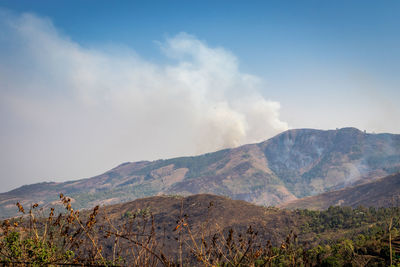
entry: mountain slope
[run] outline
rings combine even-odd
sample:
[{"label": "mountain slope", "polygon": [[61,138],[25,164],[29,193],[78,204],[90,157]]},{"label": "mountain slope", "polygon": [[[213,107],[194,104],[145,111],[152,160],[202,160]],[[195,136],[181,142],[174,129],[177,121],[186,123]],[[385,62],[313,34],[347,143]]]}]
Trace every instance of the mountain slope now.
[{"label": "mountain slope", "polygon": [[[167,239],[169,241],[169,235],[174,236],[173,230],[182,213],[194,232],[198,231],[206,225],[206,231],[212,233],[229,228],[233,228],[237,231],[245,231],[250,225],[262,235],[263,239],[272,241],[276,245],[283,240],[290,231],[290,229],[297,228],[307,220],[296,213],[291,211],[259,206],[240,200],[234,200],[224,197],[207,194],[199,194],[186,197],[170,196],[159,196],[140,199],[125,203],[106,206],[100,209],[99,218],[105,213],[112,221],[124,221],[124,214],[132,213],[133,214],[139,210],[146,210],[152,213],[154,217],[154,223],[158,229],[166,229]],[[176,244],[174,237],[170,240]]]},{"label": "mountain slope", "polygon": [[360,180],[373,179],[400,171],[400,135],[382,134],[367,134],[354,128],[344,128],[336,131],[318,131],[309,129],[288,131],[273,138],[264,143],[264,150],[269,163],[269,167],[285,184],[289,190],[299,197],[317,194],[329,190],[342,188],[356,183]]},{"label": "mountain slope", "polygon": [[188,195],[202,193],[208,193],[228,196],[234,199],[240,199],[263,205],[275,205],[308,196],[379,178],[400,171],[400,135],[386,134],[368,134],[353,128],[326,131],[309,129],[290,130],[261,143],[247,145],[232,149],[228,149],[193,157],[185,157],[163,160],[125,163],[101,175],[92,178],[62,183],[43,183],[25,186],[0,195],[0,216],[13,216],[16,212],[15,204],[18,200],[25,205],[35,202],[42,204],[56,201],[60,192],[73,197],[75,208],[87,208],[99,204],[114,204],[152,195],[171,194]]},{"label": "mountain slope", "polygon": [[318,195],[297,200],[281,205],[282,208],[294,209],[298,208],[303,209],[320,209],[318,210],[326,209],[331,206],[350,206],[354,208],[359,206],[370,207],[383,207],[396,206],[400,205],[400,172],[377,180],[372,182],[325,193]]}]

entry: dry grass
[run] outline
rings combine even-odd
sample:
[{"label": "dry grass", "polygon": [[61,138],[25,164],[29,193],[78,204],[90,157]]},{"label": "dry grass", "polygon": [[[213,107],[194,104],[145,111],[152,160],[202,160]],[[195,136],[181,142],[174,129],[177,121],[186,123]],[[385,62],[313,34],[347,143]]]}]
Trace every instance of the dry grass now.
[{"label": "dry grass", "polygon": [[[3,264],[19,266],[32,265],[36,266],[51,265],[129,266],[316,266],[339,259],[336,263],[345,264],[355,263],[382,262],[382,258],[369,255],[358,255],[355,244],[350,240],[343,238],[326,245],[309,245],[298,241],[298,226],[305,222],[306,214],[302,217],[298,213],[269,208],[258,207],[242,201],[233,201],[226,198],[208,195],[186,197],[172,196],[155,197],[101,208],[97,206],[91,210],[83,211],[74,210],[70,198],[60,194],[60,199],[65,211],[56,215],[54,209],[45,211],[35,204],[27,209],[17,202],[17,207],[22,216],[3,221],[0,228],[0,259]],[[376,240],[370,246],[377,247],[388,243],[384,239]],[[267,234],[274,231],[275,235]]]}]

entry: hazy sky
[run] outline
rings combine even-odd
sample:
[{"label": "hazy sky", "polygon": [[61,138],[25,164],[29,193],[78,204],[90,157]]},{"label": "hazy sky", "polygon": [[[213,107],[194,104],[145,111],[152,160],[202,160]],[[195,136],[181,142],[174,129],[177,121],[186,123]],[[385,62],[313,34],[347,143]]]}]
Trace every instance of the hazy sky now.
[{"label": "hazy sky", "polygon": [[146,1],[0,0],[0,176],[3,192],[25,184],[43,181],[64,181],[97,175],[123,162],[192,155],[264,140],[286,129],[295,128],[331,129],[352,126],[366,131],[400,133],[400,1]]}]

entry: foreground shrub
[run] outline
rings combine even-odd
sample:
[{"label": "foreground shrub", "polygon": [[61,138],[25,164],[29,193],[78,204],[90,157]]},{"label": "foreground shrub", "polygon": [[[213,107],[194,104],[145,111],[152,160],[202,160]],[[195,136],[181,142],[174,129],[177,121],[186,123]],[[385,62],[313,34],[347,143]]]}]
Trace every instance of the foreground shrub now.
[{"label": "foreground shrub", "polygon": [[[0,231],[0,260],[3,264],[16,266],[67,265],[126,266],[327,266],[379,266],[388,265],[392,259],[393,264],[399,264],[399,260],[393,250],[391,258],[387,239],[389,234],[397,237],[397,228],[387,228],[383,214],[387,214],[393,223],[394,213],[389,210],[364,217],[378,222],[368,226],[367,231],[355,234],[353,239],[343,238],[313,245],[299,242],[296,232],[291,230],[281,244],[274,244],[270,241],[261,238],[253,226],[248,226],[244,231],[211,227],[206,215],[200,227],[193,229],[188,217],[184,212],[182,198],[180,215],[170,229],[161,229],[157,226],[150,208],[139,209],[125,212],[117,217],[110,218],[104,208],[101,212],[98,206],[91,210],[80,213],[71,207],[71,199],[61,194],[60,198],[64,211],[55,216],[55,209],[50,209],[47,215],[34,203],[26,213],[23,205],[16,204],[22,216],[2,221]],[[347,214],[344,219],[356,212],[348,209],[342,210],[336,208],[320,213],[301,211],[312,227],[318,228],[318,234],[314,233],[314,237],[319,237],[320,229],[325,227],[329,231],[340,231],[337,225],[331,226],[331,222],[325,219],[332,214]],[[171,231],[175,242],[175,251],[166,250],[165,242],[165,231]],[[362,220],[358,218],[353,227],[360,227]],[[343,228],[350,233],[352,228],[347,223]],[[317,220],[321,227],[314,224]],[[208,208],[211,212],[212,202]],[[381,221],[375,220],[378,215]]]}]

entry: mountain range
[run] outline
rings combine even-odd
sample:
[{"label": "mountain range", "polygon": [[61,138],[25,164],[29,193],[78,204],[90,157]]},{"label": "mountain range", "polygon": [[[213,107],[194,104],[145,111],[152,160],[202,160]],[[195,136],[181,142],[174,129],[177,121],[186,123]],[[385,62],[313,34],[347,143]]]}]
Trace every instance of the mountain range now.
[{"label": "mountain range", "polygon": [[46,206],[58,204],[58,195],[62,193],[71,197],[74,206],[79,209],[92,207],[96,205],[115,204],[149,196],[162,195],[190,195],[204,193],[226,196],[233,199],[244,200],[255,204],[267,206],[282,205],[289,202],[293,203],[298,199],[371,182],[386,176],[400,172],[400,135],[367,133],[354,128],[343,128],[334,130],[294,129],[284,132],[261,143],[251,144],[197,156],[151,161],[130,162],[124,163],[103,174],[90,178],[60,183],[51,182],[26,185],[11,191],[0,194],[0,216],[6,217],[15,215],[17,210],[15,206],[16,201],[26,206],[36,203]]}]

